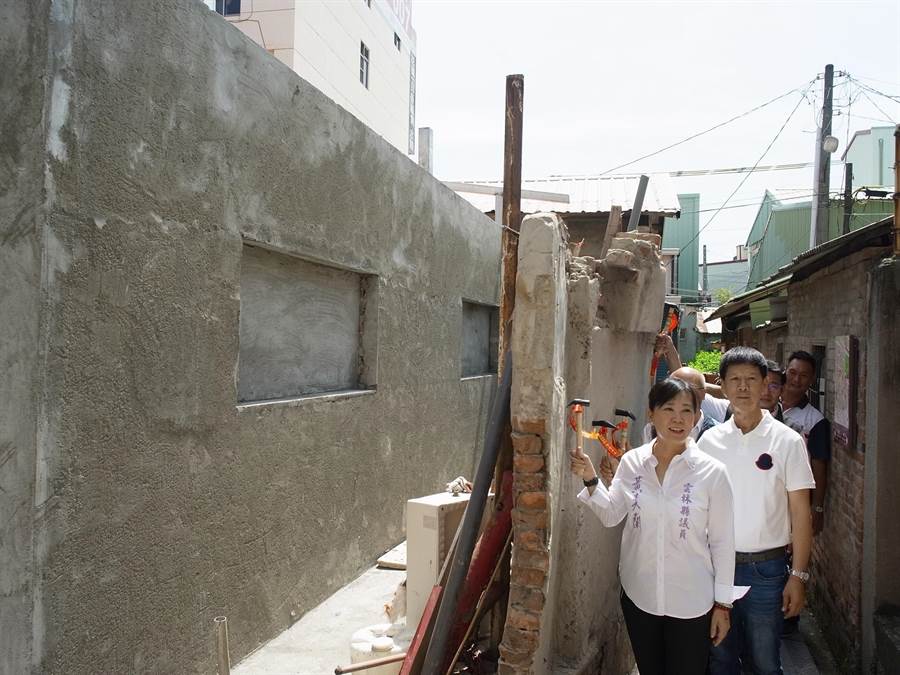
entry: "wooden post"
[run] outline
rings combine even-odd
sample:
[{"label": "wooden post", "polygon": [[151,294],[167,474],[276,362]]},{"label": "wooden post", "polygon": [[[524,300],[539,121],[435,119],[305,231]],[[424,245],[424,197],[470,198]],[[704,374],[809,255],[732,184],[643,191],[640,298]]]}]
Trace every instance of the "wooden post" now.
[{"label": "wooden post", "polygon": [[610,211],[600,255],[601,257],[605,257],[611,245],[612,239],[621,231],[622,223],[622,207],[618,205],[612,205]]},{"label": "wooden post", "polygon": [[500,303],[498,372],[502,373],[509,348],[511,322],[515,297],[515,285],[517,265],[518,234],[521,223],[521,180],[524,79],[521,74],[506,76],[505,138],[503,191],[502,270],[502,283]]}]

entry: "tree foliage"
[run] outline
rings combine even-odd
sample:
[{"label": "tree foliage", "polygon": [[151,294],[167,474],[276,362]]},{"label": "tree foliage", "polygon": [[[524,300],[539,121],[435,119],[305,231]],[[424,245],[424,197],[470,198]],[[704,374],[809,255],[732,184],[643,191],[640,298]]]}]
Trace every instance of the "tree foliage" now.
[{"label": "tree foliage", "polygon": [[733,294],[730,289],[724,288],[719,288],[712,291],[712,296],[717,305],[722,305],[729,301],[733,296]]},{"label": "tree foliage", "polygon": [[721,356],[721,352],[717,351],[698,351],[693,359],[686,365],[704,373],[717,373],[719,369],[719,365]]}]

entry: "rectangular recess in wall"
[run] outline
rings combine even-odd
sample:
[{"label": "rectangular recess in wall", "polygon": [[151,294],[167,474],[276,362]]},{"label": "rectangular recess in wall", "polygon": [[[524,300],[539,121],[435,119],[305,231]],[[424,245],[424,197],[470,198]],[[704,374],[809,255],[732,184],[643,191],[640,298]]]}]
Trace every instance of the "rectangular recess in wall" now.
[{"label": "rectangular recess in wall", "polygon": [[498,307],[462,300],[461,361],[461,377],[470,377],[495,374],[497,369],[498,347]]},{"label": "rectangular recess in wall", "polygon": [[239,357],[237,390],[239,403],[275,400],[344,391],[355,391],[374,388],[375,324],[377,303],[374,299],[377,277],[306,260],[245,243],[242,249],[240,297]]}]

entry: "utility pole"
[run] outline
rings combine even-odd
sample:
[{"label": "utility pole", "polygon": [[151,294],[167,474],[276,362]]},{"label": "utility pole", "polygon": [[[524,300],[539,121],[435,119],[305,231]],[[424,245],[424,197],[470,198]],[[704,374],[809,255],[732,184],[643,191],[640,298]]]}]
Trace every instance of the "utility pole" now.
[{"label": "utility pole", "polygon": [[900,125],[897,125],[894,132],[895,144],[895,164],[894,162],[895,191],[893,197],[894,209],[893,235],[894,233],[893,252],[895,257],[900,256]]},{"label": "utility pole", "polygon": [[825,242],[827,238],[830,178],[830,152],[826,151],[824,144],[825,139],[831,135],[832,125],[833,84],[834,70],[833,64],[828,64],[825,68],[821,125],[818,125],[816,139],[814,195],[813,193],[810,234],[810,249]]},{"label": "utility pole", "polygon": [[852,202],[853,163],[845,163],[845,170],[844,206],[844,212],[842,234],[848,234],[850,230],[853,203]]},{"label": "utility pole", "polygon": [[702,287],[703,301],[707,303],[710,301],[709,295],[708,278],[707,251],[707,245],[703,245],[703,266]]}]

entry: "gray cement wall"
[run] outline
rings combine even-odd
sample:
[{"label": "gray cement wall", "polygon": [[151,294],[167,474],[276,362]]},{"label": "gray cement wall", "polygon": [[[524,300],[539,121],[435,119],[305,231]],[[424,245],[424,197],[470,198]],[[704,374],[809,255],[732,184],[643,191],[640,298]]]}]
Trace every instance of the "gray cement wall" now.
[{"label": "gray cement wall", "polygon": [[0,271],[0,461],[0,673],[21,673],[29,671],[33,620],[32,603],[35,589],[32,561],[36,554],[33,544],[35,529],[56,506],[55,502],[36,501],[34,491],[37,444],[44,428],[37,425],[38,411],[42,404],[39,384],[42,359],[38,347],[40,336],[41,241],[45,219],[43,170],[46,81],[42,78],[47,64],[47,22],[35,18],[47,15],[48,2],[0,2],[0,102]]},{"label": "gray cement wall", "polygon": [[[228,615],[234,662],[318,603],[401,538],[404,500],[437,489],[450,477],[472,471],[495,377],[461,380],[461,299],[497,304],[500,232],[495,225],[196,0],[125,3],[20,2],[0,1],[2,136],[0,147],[2,261],[0,507],[3,538],[0,548],[0,671],[7,673],[212,673],[214,615]],[[264,405],[237,406],[241,256],[245,241],[375,278],[377,331],[362,333],[361,352],[376,355],[371,390],[353,396],[325,396]]]},{"label": "gray cement wall", "polygon": [[[900,403],[900,316],[897,311],[900,304],[900,261],[888,257],[869,274],[869,305],[867,353],[865,494],[862,578],[862,656],[864,672],[873,672],[876,660],[876,645],[875,614],[880,610],[896,611],[900,604],[900,581],[897,576],[897,562],[900,558],[900,520],[896,517],[900,509],[900,459],[896,450],[900,429],[897,413]],[[897,663],[883,662],[879,665],[888,673]]]}]

